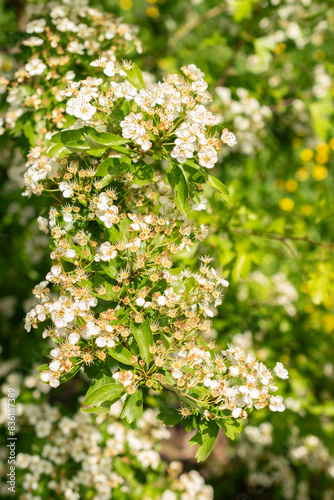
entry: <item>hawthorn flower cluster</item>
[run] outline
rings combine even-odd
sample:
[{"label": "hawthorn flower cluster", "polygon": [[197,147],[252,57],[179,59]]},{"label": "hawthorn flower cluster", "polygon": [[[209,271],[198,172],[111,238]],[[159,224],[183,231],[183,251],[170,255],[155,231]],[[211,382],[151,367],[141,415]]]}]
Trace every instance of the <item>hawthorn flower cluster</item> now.
[{"label": "hawthorn flower cluster", "polygon": [[[213,168],[218,160],[218,152],[221,148],[222,142],[231,147],[236,144],[236,139],[233,133],[224,128],[220,138],[216,137],[216,126],[221,122],[221,118],[213,115],[201,102],[209,102],[211,98],[207,91],[207,83],[201,78],[197,78],[196,73],[189,72],[188,67],[181,68],[187,77],[175,74],[166,75],[164,81],[147,88],[137,90],[128,79],[127,71],[131,70],[132,66],[130,62],[117,63],[105,58],[101,58],[92,62],[92,66],[103,69],[103,73],[111,78],[106,83],[110,86],[106,92],[97,89],[105,80],[101,78],[89,78],[80,82],[70,83],[65,93],[72,98],[67,103],[67,113],[88,122],[99,117],[105,120],[105,115],[110,115],[114,106],[119,104],[119,99],[124,99],[128,102],[133,100],[137,107],[137,112],[133,110],[120,122],[122,136],[133,141],[142,152],[146,152],[152,148],[161,149],[182,164],[192,158],[197,159],[200,165],[206,168]],[[171,137],[176,136],[173,149],[168,148]]]},{"label": "hawthorn flower cluster", "polygon": [[[236,419],[247,416],[247,409],[268,407],[273,411],[284,411],[282,397],[269,394],[277,389],[268,369],[249,355],[231,348],[221,355],[211,357],[210,346],[201,348],[197,344],[202,333],[209,333],[215,308],[221,305],[224,290],[229,284],[220,273],[210,266],[211,258],[203,256],[197,270],[175,268],[175,257],[208,237],[207,227],[200,226],[179,211],[172,191],[160,170],[155,171],[144,155],[168,154],[166,141],[175,136],[175,148],[169,152],[172,159],[176,148],[187,148],[199,140],[197,161],[200,169],[204,166],[211,168],[218,159],[216,149],[221,142],[207,132],[219,121],[199,103],[206,95],[206,87],[200,78],[190,83],[177,75],[169,75],[162,84],[132,96],[115,98],[113,84],[110,91],[101,91],[102,78],[92,78],[67,86],[66,94],[71,96],[66,110],[78,119],[73,130],[80,133],[82,124],[86,123],[83,135],[88,144],[74,143],[75,151],[64,156],[49,157],[44,148],[34,148],[30,155],[26,176],[27,194],[52,191],[59,199],[59,204],[50,208],[49,227],[53,243],[51,258],[54,262],[44,281],[35,287],[34,293],[40,302],[26,315],[26,329],[36,328],[41,323],[48,322],[42,337],[52,339],[56,346],[49,352],[52,360],[39,376],[52,387],[56,387],[83,366],[107,362],[121,350],[127,352],[129,369],[114,370],[113,378],[126,394],[134,394],[142,387],[172,390],[186,400],[185,415],[198,411],[205,418],[215,419],[227,414]],[[117,136],[104,132],[91,136],[87,125],[108,129],[112,126],[113,107],[130,101],[141,108],[139,113],[124,111],[124,118],[113,130],[123,135],[125,144],[119,149]],[[105,59],[93,62],[114,78],[125,78],[132,69],[130,64],[112,65]],[[116,137],[116,153],[104,148],[101,161],[89,153],[89,148],[103,143]],[[145,347],[141,344],[139,353],[130,349],[137,343],[138,329],[147,333],[151,339]],[[106,163],[121,169],[121,173],[105,177],[103,167]],[[234,136],[224,128],[221,141],[234,145]],[[142,169],[150,169],[146,182],[135,182]],[[197,210],[206,206],[206,199],[198,197]],[[125,86],[135,94],[136,90],[129,81]],[[286,373],[277,368],[277,375]]]},{"label": "hawthorn flower cluster", "polygon": [[[130,426],[119,419],[122,406],[121,402],[116,403],[109,414],[96,416],[78,410],[70,419],[63,408],[49,405],[40,391],[48,387],[31,376],[23,377],[17,373],[11,373],[1,386],[2,394],[0,400],[0,427],[7,426],[7,387],[14,387],[18,398],[17,405],[18,412],[17,419],[21,437],[29,435],[33,442],[24,452],[20,451],[16,459],[17,489],[22,500],[37,498],[42,484],[43,492],[69,500],[80,500],[89,494],[91,498],[105,500],[129,497],[140,500],[145,496],[162,500],[170,498],[174,500],[189,498],[212,500],[213,496],[212,488],[206,485],[197,471],[183,472],[181,463],[175,461],[168,463],[160,456],[161,440],[170,438],[170,432],[157,420],[155,411],[148,409],[136,423]],[[7,470],[5,466],[0,472],[0,494],[7,495]],[[151,492],[152,485],[143,483],[139,478],[141,473],[150,474],[155,484]],[[6,450],[6,446],[0,446],[1,456]],[[123,474],[125,466],[128,474]]]},{"label": "hawthorn flower cluster", "polygon": [[7,99],[9,107],[5,115],[5,128],[10,129],[15,127],[18,120],[23,119],[25,113],[35,110],[36,115],[35,130],[40,138],[48,137],[52,128],[61,129],[66,127],[67,119],[63,102],[66,97],[64,89],[73,82],[86,64],[87,57],[91,59],[98,56],[112,60],[128,49],[141,53],[141,43],[137,36],[138,28],[129,25],[114,17],[89,6],[88,1],[82,0],[60,0],[56,2],[49,2],[42,6],[36,5],[30,5],[30,12],[35,18],[29,21],[26,26],[27,37],[22,43],[23,47],[31,54],[25,64],[18,67],[15,73],[15,80],[10,84]]},{"label": "hawthorn flower cluster", "polygon": [[[17,74],[8,96],[11,106],[7,119],[7,128],[14,127],[18,118],[29,107],[36,109],[35,145],[29,153],[24,180],[26,196],[44,194],[54,198],[48,218],[38,218],[41,229],[50,235],[52,243],[50,271],[34,290],[37,303],[26,316],[27,332],[43,323],[43,338],[52,343],[49,363],[41,368],[40,379],[54,389],[82,369],[92,379],[91,372],[102,367],[103,375],[92,383],[83,402],[91,411],[106,412],[111,403],[125,395],[124,412],[129,422],[137,418],[144,406],[128,404],[132,397],[143,398],[143,388],[156,394],[164,389],[175,393],[183,404],[180,410],[182,417],[194,414],[196,423],[217,420],[245,418],[251,409],[269,408],[279,412],[284,410],[283,398],[270,394],[277,389],[270,371],[250,355],[232,346],[222,353],[214,354],[212,344],[205,345],[200,336],[209,334],[217,307],[221,305],[228,282],[211,264],[212,258],[203,255],[192,269],[177,267],[187,252],[199,253],[199,244],[210,234],[207,227],[196,223],[196,212],[207,209],[202,187],[205,183],[223,193],[225,186],[207,173],[217,164],[220,149],[236,145],[236,138],[207,107],[211,100],[202,71],[193,64],[181,68],[182,74],[168,74],[162,81],[146,87],[141,71],[131,62],[121,58],[125,48],[140,48],[135,38],[135,30],[88,7],[85,1],[72,4],[65,0],[60,5],[50,4],[50,18],[37,18],[28,23],[27,32],[31,36],[24,46],[34,52]],[[105,378],[113,395],[98,391]],[[288,374],[282,365],[275,368],[277,376],[287,378]],[[27,82],[35,86],[27,99],[23,88]],[[77,76],[77,67],[87,67],[80,82]],[[153,463],[155,459],[142,456],[141,460]]]},{"label": "hawthorn flower cluster", "polygon": [[[149,193],[150,201],[146,201],[146,214],[120,211],[117,206],[117,195],[115,190],[107,190],[92,198],[91,204],[86,210],[88,221],[94,219],[105,229],[112,229],[117,238],[115,242],[94,240],[82,231],[70,236],[65,232],[69,225],[83,217],[79,204],[81,190],[73,189],[73,202],[76,197],[77,204],[59,209],[50,208],[49,226],[56,245],[50,256],[57,262],[52,267],[45,280],[35,287],[34,292],[40,303],[27,314],[26,327],[28,331],[39,323],[51,320],[52,328],[44,330],[43,336],[53,338],[60,345],[51,351],[52,361],[49,366],[50,371],[44,371],[40,377],[54,387],[59,386],[59,378],[73,367],[73,362],[89,364],[106,357],[108,348],[112,348],[130,336],[132,320],[137,325],[149,320],[153,333],[170,332],[179,342],[183,337],[176,323],[184,315],[185,336],[193,335],[197,332],[210,330],[210,319],[214,314],[212,308],[221,304],[224,289],[229,284],[221,275],[207,265],[210,260],[204,257],[198,271],[184,270],[175,272],[173,268],[173,257],[180,252],[189,250],[198,241],[204,240],[208,230],[203,226],[197,228],[193,221],[177,219],[177,214],[171,196],[168,204],[168,189],[158,176]],[[106,309],[97,316],[94,312],[99,299],[112,301],[116,307]],[[96,287],[86,284],[89,278],[106,272],[114,278],[108,281],[98,280]],[[139,189],[131,188],[121,194],[138,205]],[[159,206],[161,213],[156,215],[151,212],[157,199],[159,190],[165,204]],[[61,294],[58,298],[50,293],[50,285],[60,288]],[[72,270],[65,272],[63,260],[72,264]],[[145,285],[136,289],[135,285],[146,276]],[[81,176],[90,187],[93,178]],[[164,323],[164,318],[169,318],[169,328]],[[69,161],[67,170],[72,168]]]},{"label": "hawthorn flower cluster", "polygon": [[[285,408],[282,397],[269,394],[276,392],[278,388],[275,384],[273,375],[267,367],[253,356],[237,346],[232,346],[218,354],[213,354],[214,343],[203,346],[198,345],[197,338],[184,344],[178,353],[172,353],[160,343],[155,344],[151,349],[156,367],[166,366],[170,375],[167,382],[158,372],[155,379],[161,382],[162,386],[183,395],[187,402],[180,410],[182,417],[187,417],[201,408],[207,418],[215,418],[215,410],[228,411],[233,418],[247,418],[249,409],[259,410],[267,406],[274,412],[282,412]],[[114,373],[114,378],[122,384],[130,393],[134,390],[134,386],[140,379],[140,374],[134,377],[132,372],[120,371]],[[276,376],[283,379],[288,378],[288,373],[280,362],[275,370]],[[183,337],[186,325],[178,324],[179,329],[175,334],[176,338]],[[201,398],[196,400],[195,393],[201,389]]]}]

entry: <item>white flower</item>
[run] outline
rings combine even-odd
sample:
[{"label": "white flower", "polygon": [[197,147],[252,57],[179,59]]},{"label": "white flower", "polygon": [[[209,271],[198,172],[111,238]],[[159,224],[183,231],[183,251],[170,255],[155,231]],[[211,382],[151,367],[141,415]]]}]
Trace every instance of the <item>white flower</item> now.
[{"label": "white flower", "polygon": [[78,96],[77,98],[68,99],[66,111],[67,113],[73,115],[77,118],[81,119],[85,121],[90,120],[94,115],[96,111],[96,107],[90,103],[91,96],[87,94]]},{"label": "white flower", "polygon": [[114,72],[115,66],[115,64],[111,61],[107,63],[103,72],[104,72],[104,74],[111,77],[115,75],[115,70]]},{"label": "white flower", "polygon": [[230,147],[232,147],[237,144],[236,138],[234,134],[227,129],[224,129],[222,133],[221,140],[225,143]]},{"label": "white flower", "polygon": [[238,418],[240,417],[242,412],[242,408],[236,407],[238,408],[235,408],[232,412],[232,417],[234,418]]},{"label": "white flower", "polygon": [[38,58],[33,58],[25,65],[25,69],[27,73],[31,76],[40,75],[43,73],[47,66]]},{"label": "white flower", "polygon": [[193,157],[194,147],[191,143],[187,144],[188,143],[182,143],[182,145],[176,145],[173,149],[171,153],[171,157],[177,159],[179,163],[184,163],[186,162],[188,158],[192,158]]},{"label": "white flower", "polygon": [[139,306],[144,306],[145,302],[145,301],[146,300],[141,297],[140,297],[136,299],[136,304]]},{"label": "white flower", "polygon": [[208,168],[213,168],[218,160],[218,156],[216,150],[211,146],[205,146],[200,149],[198,155],[198,159],[201,166]]},{"label": "white flower", "polygon": [[22,43],[23,45],[32,47],[35,46],[39,46],[43,44],[44,42],[45,41],[41,38],[33,36],[28,39],[23,41]]},{"label": "white flower", "polygon": [[117,256],[117,252],[114,246],[112,246],[110,242],[106,242],[102,244],[101,244],[100,248],[95,257],[95,261],[100,261],[100,260],[109,262],[109,261],[113,259]]},{"label": "white flower", "polygon": [[63,181],[59,183],[59,188],[62,193],[64,197],[65,198],[69,198],[73,195],[73,191],[68,182],[64,181]]},{"label": "white flower", "polygon": [[282,379],[288,379],[289,377],[289,375],[288,370],[285,369],[283,364],[279,362],[277,362],[275,367],[274,370],[273,370],[276,375],[277,376]]},{"label": "white flower", "polygon": [[239,367],[237,366],[232,366],[229,368],[230,374],[233,377],[237,377],[239,375],[240,371]]},{"label": "white flower", "polygon": [[285,407],[283,403],[283,398],[280,396],[271,396],[270,400],[269,409],[274,412],[283,412],[285,409]]},{"label": "white flower", "polygon": [[166,304],[166,297],[162,296],[159,296],[157,300],[157,303],[161,306],[165,306]]},{"label": "white flower", "polygon": [[46,20],[44,19],[36,19],[38,20],[34,20],[27,23],[26,28],[26,32],[30,34],[33,33],[40,33],[44,32],[44,29],[46,25]]},{"label": "white flower", "polygon": [[73,345],[77,344],[77,343],[80,339],[80,335],[74,332],[73,332],[69,335],[68,340],[68,342]]},{"label": "white flower", "polygon": [[141,465],[145,467],[149,467],[149,466],[155,469],[157,468],[160,462],[160,457],[159,453],[153,450],[145,450],[138,453],[137,458]]},{"label": "white flower", "polygon": [[198,92],[202,93],[206,91],[208,87],[208,84],[202,79],[198,79],[192,83],[192,88],[194,92]]},{"label": "white flower", "polygon": [[192,209],[196,211],[206,210],[206,206],[207,200],[203,197],[205,196],[200,195],[199,198],[200,198],[200,202],[196,204],[192,205]]}]

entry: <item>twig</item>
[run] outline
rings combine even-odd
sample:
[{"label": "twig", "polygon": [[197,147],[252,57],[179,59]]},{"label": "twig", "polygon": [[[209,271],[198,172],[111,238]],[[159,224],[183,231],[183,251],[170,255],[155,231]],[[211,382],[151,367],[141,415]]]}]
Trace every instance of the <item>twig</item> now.
[{"label": "twig", "polygon": [[334,248],[334,244],[329,243],[325,243],[310,239],[306,236],[293,236],[281,235],[274,233],[265,233],[257,232],[252,230],[248,230],[233,228],[229,228],[230,231],[235,233],[242,234],[250,234],[255,236],[268,238],[273,239],[284,242],[289,241],[287,240],[301,241],[324,248]]},{"label": "twig", "polygon": [[190,32],[202,24],[222,13],[226,10],[226,4],[224,1],[222,4],[214,7],[209,10],[203,14],[196,17],[191,20],[187,24],[183,26],[177,31],[172,36],[169,40],[168,46],[171,47],[184,37]]}]

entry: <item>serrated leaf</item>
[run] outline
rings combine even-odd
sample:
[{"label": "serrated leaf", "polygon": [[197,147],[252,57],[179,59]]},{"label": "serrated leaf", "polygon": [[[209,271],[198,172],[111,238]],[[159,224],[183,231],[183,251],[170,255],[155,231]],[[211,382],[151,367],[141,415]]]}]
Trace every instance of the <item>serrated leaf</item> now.
[{"label": "serrated leaf", "polygon": [[42,372],[42,371],[50,369],[49,368],[49,363],[48,365],[47,363],[42,365],[38,368],[38,372]]},{"label": "serrated leaf", "polygon": [[133,366],[133,363],[131,362],[131,358],[133,355],[130,351],[123,346],[123,345],[119,344],[113,348],[109,348],[108,351],[109,355],[117,361],[126,365]]},{"label": "serrated leaf", "polygon": [[134,66],[134,67],[126,72],[127,74],[127,78],[130,83],[139,90],[145,88],[145,83],[141,71],[137,65]]},{"label": "serrated leaf", "polygon": [[129,158],[113,158],[109,157],[99,164],[98,168],[96,172],[96,176],[100,176],[103,177],[107,175],[114,178],[121,174],[129,169]]},{"label": "serrated leaf", "polygon": [[110,410],[111,405],[117,401],[104,401],[100,406],[94,407],[85,408],[81,408],[82,411],[86,413],[105,414],[109,412]]},{"label": "serrated leaf", "polygon": [[108,276],[114,279],[115,279],[118,273],[118,269],[117,268],[113,262],[106,263],[102,263],[102,262],[100,263],[103,270]]},{"label": "serrated leaf", "polygon": [[125,418],[130,425],[134,421],[139,419],[141,417],[143,410],[143,393],[141,389],[137,389],[135,393],[128,396],[125,401],[120,415],[121,419]]},{"label": "serrated leaf", "polygon": [[58,144],[67,144],[68,142],[81,140],[82,136],[82,132],[83,133],[82,129],[76,129],[72,130],[67,130],[59,132],[55,134],[51,137],[50,142]]},{"label": "serrated leaf", "polygon": [[208,175],[201,170],[199,165],[197,165],[194,161],[190,161],[188,160],[183,166],[184,170],[189,174],[188,177],[188,181],[189,183],[198,184],[202,184],[206,182]]},{"label": "serrated leaf", "polygon": [[66,143],[66,147],[69,151],[73,152],[88,151],[90,148],[86,141],[82,140],[77,140],[79,141],[71,141]]},{"label": "serrated leaf", "polygon": [[144,322],[138,325],[131,321],[131,331],[134,336],[136,340],[138,345],[141,358],[145,361],[147,366],[148,366],[151,360],[151,354],[148,349],[153,345],[154,341],[153,340],[153,336],[150,327],[149,321],[147,318]]},{"label": "serrated leaf", "polygon": [[220,181],[216,178],[212,176],[208,175],[207,181],[208,185],[209,185],[219,192],[225,200],[226,201],[228,202],[229,200],[229,192],[226,186]]},{"label": "serrated leaf", "polygon": [[129,142],[129,140],[111,133],[103,132],[99,132],[91,128],[85,127],[83,134],[85,139],[91,148],[101,148],[104,146],[105,148],[114,146],[118,146]]},{"label": "serrated leaf", "polygon": [[86,405],[91,405],[98,406],[102,403],[106,401],[111,401],[116,402],[124,394],[124,390],[122,385],[114,380],[111,376],[108,382],[102,385],[98,385],[95,389],[93,383],[92,389],[89,395],[87,395],[83,402]]},{"label": "serrated leaf", "polygon": [[52,158],[55,156],[59,155],[64,151],[66,151],[66,146],[61,143],[57,143],[50,147],[47,151],[47,155]]},{"label": "serrated leaf", "polygon": [[226,435],[229,439],[234,440],[236,435],[241,432],[242,426],[241,428],[241,424],[238,420],[226,419],[222,419],[222,424],[218,424],[223,428]]},{"label": "serrated leaf", "polygon": [[140,163],[142,164],[135,164],[131,165],[131,172],[132,172],[134,176],[133,183],[142,186],[146,184],[152,179],[154,175],[154,171],[151,165]]},{"label": "serrated leaf", "polygon": [[157,419],[162,421],[167,427],[168,425],[173,426],[177,424],[182,420],[182,416],[181,415],[176,408],[174,408],[166,406],[162,406],[161,408],[160,406],[160,413],[158,414]]},{"label": "serrated leaf", "polygon": [[198,462],[204,462],[211,452],[213,448],[216,441],[218,435],[219,429],[218,425],[213,421],[202,421],[199,425],[195,437],[191,438],[189,442],[191,446],[196,444],[200,445],[195,455]]},{"label": "serrated leaf", "polygon": [[188,198],[189,194],[187,181],[184,174],[182,170],[179,166],[175,164],[171,164],[168,170],[167,175],[168,180],[174,191],[174,200],[177,207],[181,213],[186,215],[189,211],[189,205]]},{"label": "serrated leaf", "polygon": [[66,382],[76,375],[76,373],[80,370],[81,366],[81,364],[77,364],[79,365],[75,365],[68,373],[64,374],[60,377],[60,381],[61,383]]}]

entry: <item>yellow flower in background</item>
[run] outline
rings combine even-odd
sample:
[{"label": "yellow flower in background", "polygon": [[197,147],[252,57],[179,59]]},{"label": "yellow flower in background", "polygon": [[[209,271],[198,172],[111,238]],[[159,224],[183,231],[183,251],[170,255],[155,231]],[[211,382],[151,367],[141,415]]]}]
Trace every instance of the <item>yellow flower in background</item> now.
[{"label": "yellow flower in background", "polygon": [[326,143],[319,143],[316,147],[317,154],[318,153],[323,155],[327,155],[329,152],[329,145]]},{"label": "yellow flower in background", "polygon": [[274,52],[278,55],[282,53],[286,50],[286,44],[284,43],[279,43],[275,49]]},{"label": "yellow flower in background", "polygon": [[305,204],[301,206],[301,212],[306,216],[310,216],[312,215],[314,211],[314,207],[312,205],[308,204]]},{"label": "yellow flower in background", "polygon": [[320,181],[324,179],[328,176],[328,170],[325,166],[321,165],[315,165],[312,170],[312,175],[315,180]]},{"label": "yellow flower in background", "polygon": [[334,331],[334,315],[332,314],[325,314],[323,318],[323,322],[325,333],[329,334],[330,333]]},{"label": "yellow flower in background", "polygon": [[293,192],[297,190],[298,189],[298,185],[297,181],[293,179],[289,179],[285,184],[285,187],[288,192]]},{"label": "yellow flower in background", "polygon": [[315,156],[315,161],[318,163],[323,164],[327,163],[329,160],[329,156],[327,154],[323,154],[319,153]]},{"label": "yellow flower in background", "polygon": [[131,0],[120,0],[120,7],[124,10],[130,10],[133,6],[133,1]]},{"label": "yellow flower in background", "polygon": [[280,210],[289,211],[293,210],[294,206],[294,201],[289,198],[284,198],[279,201],[279,207],[282,209]]},{"label": "yellow flower in background", "polygon": [[151,6],[146,8],[146,12],[149,17],[154,18],[159,16],[159,9],[155,6]]},{"label": "yellow flower in background", "polygon": [[329,140],[329,145],[332,150],[334,150],[334,137]]},{"label": "yellow flower in background", "polygon": [[300,156],[301,160],[305,162],[309,161],[313,158],[314,154],[314,152],[312,150],[308,149],[303,149],[300,154]]},{"label": "yellow flower in background", "polygon": [[309,178],[310,174],[308,170],[306,168],[302,167],[297,171],[295,175],[298,180],[302,182],[307,180]]}]

